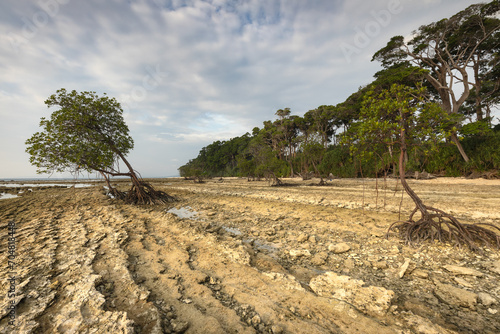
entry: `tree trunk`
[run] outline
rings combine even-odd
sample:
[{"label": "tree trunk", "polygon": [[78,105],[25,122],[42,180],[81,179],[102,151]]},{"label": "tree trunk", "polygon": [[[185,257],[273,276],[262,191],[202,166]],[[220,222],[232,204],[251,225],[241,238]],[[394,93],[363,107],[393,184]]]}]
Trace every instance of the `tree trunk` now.
[{"label": "tree trunk", "polygon": [[486,118],[488,119],[488,123],[490,127],[492,126],[491,121],[491,110],[489,105],[487,105],[486,108]]},{"label": "tree trunk", "polygon": [[101,176],[102,175],[105,180],[109,190],[111,191],[112,187],[113,188],[110,183],[109,179],[105,173],[101,171],[100,172]]},{"label": "tree trunk", "polygon": [[[401,221],[393,223],[389,228],[387,234],[395,227],[399,232],[400,236],[404,238],[407,244],[418,243],[425,240],[432,241],[448,241],[457,245],[466,245],[472,250],[480,250],[479,245],[484,244],[491,246],[495,245],[500,248],[500,236],[493,230],[479,226],[481,224],[462,224],[453,216],[433,207],[425,205],[418,195],[414,192],[406,181],[405,172],[407,149],[407,144],[406,140],[407,132],[405,128],[412,111],[408,110],[404,107],[399,107],[399,136],[398,140],[400,145],[399,166],[399,176],[402,186],[415,205],[407,221]],[[481,225],[488,225],[489,227],[500,231],[500,228],[491,224],[482,223]],[[414,215],[418,212],[422,215],[419,219],[414,219]],[[458,142],[458,139],[454,133],[451,137]]]},{"label": "tree trunk", "polygon": [[468,162],[469,160],[469,159],[458,138],[455,132],[454,131],[451,135],[451,138],[454,143],[457,147],[461,155],[465,162]]},{"label": "tree trunk", "polygon": [[110,194],[116,198],[121,199],[125,198],[125,194],[112,186],[110,182],[110,180],[107,174],[102,171],[99,171],[104,178],[105,180]]},{"label": "tree trunk", "polygon": [[479,77],[479,59],[477,59],[473,58],[474,64],[473,66],[475,82],[474,86],[476,94],[475,97],[475,109],[477,121],[479,121],[483,120],[483,114],[481,104],[482,100],[481,98],[481,94],[482,82]]},{"label": "tree trunk", "polygon": [[271,186],[282,186],[283,184],[283,182],[278,178],[274,172],[271,172],[272,183]]},{"label": "tree trunk", "polygon": [[126,175],[130,177],[132,184],[132,186],[126,196],[126,201],[136,204],[146,204],[165,203],[174,201],[176,199],[174,197],[170,196],[162,191],[155,190],[153,186],[139,179],[135,171],[130,164],[123,154],[117,149],[113,143],[109,143],[114,151],[121,159],[127,167],[129,171],[128,173],[119,173],[122,175]]},{"label": "tree trunk", "polygon": [[406,142],[404,136],[404,131],[402,131],[401,136],[401,150],[399,160],[399,168],[400,180],[403,187],[405,191],[410,197],[413,201],[423,216],[427,214],[427,210],[421,199],[419,197],[411,188],[408,184],[405,177],[405,157],[407,149],[406,148]]},{"label": "tree trunk", "polygon": [[[400,140],[401,148],[399,160],[399,169],[401,184],[416,206],[410,215],[409,220],[405,222],[396,222],[389,227],[387,234],[396,225],[402,235],[408,244],[425,240],[435,241],[436,239],[440,241],[447,240],[458,245],[466,245],[472,250],[476,251],[480,250],[479,244],[482,243],[489,247],[496,246],[500,249],[500,236],[496,234],[493,230],[482,227],[477,224],[462,224],[453,216],[435,208],[426,206],[419,197],[410,187],[406,181],[405,174],[405,156],[407,149],[406,145],[405,132],[401,126]],[[413,216],[418,210],[421,214],[421,218],[416,221],[413,220]],[[500,230],[497,226],[483,223],[493,229]],[[405,115],[401,115],[403,124]]]},{"label": "tree trunk", "polygon": [[[446,77],[447,71],[443,68],[439,71],[437,79],[433,77],[429,74],[425,75],[426,78],[436,90],[437,90],[442,102],[441,106],[448,114],[457,113],[460,106],[464,101],[464,96],[467,97],[469,93],[468,86],[464,84],[465,90],[468,92],[464,92],[459,100],[463,100],[460,104],[452,104],[450,93],[450,89],[446,81]],[[469,162],[469,159],[457,137],[456,133],[452,133],[451,139],[455,144],[465,162]]]}]

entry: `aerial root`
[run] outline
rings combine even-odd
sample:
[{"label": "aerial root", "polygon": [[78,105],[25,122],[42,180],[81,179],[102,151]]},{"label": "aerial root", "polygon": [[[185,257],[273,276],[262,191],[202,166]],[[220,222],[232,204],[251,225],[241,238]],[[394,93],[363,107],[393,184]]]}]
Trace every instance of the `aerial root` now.
[{"label": "aerial root", "polygon": [[462,224],[453,216],[435,208],[425,207],[426,212],[421,212],[421,218],[415,221],[412,216],[418,211],[417,207],[412,213],[408,221],[399,221],[392,224],[385,235],[388,237],[391,230],[397,230],[400,236],[407,244],[411,245],[418,244],[424,241],[432,241],[449,242],[457,246],[465,246],[474,251],[480,251],[480,246],[486,246],[500,248],[500,235],[495,232],[495,230],[500,231],[500,228],[494,225],[485,223],[471,224]]},{"label": "aerial root", "polygon": [[111,187],[108,189],[108,193],[112,195],[113,197],[117,199],[123,200],[125,199],[127,195],[126,192],[119,191],[119,190],[113,187]]}]

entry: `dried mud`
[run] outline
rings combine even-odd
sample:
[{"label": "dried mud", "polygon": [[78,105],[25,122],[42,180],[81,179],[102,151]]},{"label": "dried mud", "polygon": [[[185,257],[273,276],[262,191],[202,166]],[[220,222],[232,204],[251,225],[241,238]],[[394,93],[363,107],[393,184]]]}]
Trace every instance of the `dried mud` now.
[{"label": "dried mud", "polygon": [[[500,252],[495,249],[487,249],[481,254],[439,243],[409,247],[393,235],[386,239],[385,234],[390,224],[407,216],[413,207],[394,180],[332,180],[327,187],[311,185],[318,181],[285,180],[287,187],[269,187],[265,181],[248,182],[244,179],[228,179],[197,184],[179,179],[152,180],[155,187],[176,197],[179,201],[163,206],[137,206],[125,205],[106,196],[101,183],[89,188],[34,188],[17,198],[0,200],[0,333],[500,333]],[[415,180],[410,183],[427,204],[452,213],[463,223],[488,223],[500,226],[500,180],[445,179]],[[9,227],[14,225],[15,244],[8,241]],[[15,247],[15,260],[9,263],[9,248]]]}]

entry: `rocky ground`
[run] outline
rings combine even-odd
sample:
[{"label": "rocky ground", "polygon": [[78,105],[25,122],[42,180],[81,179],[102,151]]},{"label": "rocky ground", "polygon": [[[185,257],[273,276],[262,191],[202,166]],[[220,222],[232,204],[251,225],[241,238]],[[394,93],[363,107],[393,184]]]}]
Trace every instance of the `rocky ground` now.
[{"label": "rocky ground", "polygon": [[[87,188],[33,187],[19,197],[0,200],[0,333],[500,333],[500,251],[486,248],[482,254],[444,244],[425,244],[410,248],[394,236],[384,238],[388,225],[411,213],[412,205],[394,180],[332,180],[326,188],[313,185],[319,181],[286,180],[288,187],[269,187],[266,181],[249,182],[245,179],[208,180],[204,185],[178,179],[153,180],[154,186],[176,197],[179,201],[163,206],[133,206],[122,204],[106,196],[101,183]],[[486,222],[500,226],[500,180],[433,179],[409,181],[427,204],[452,213],[464,223]],[[17,193],[21,188],[3,188],[0,192]]]}]

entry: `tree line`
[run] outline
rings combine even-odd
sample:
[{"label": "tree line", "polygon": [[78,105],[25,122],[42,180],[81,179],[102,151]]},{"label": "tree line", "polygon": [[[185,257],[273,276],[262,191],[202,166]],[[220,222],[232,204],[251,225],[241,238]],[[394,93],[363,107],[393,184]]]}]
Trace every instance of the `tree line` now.
[{"label": "tree line", "polygon": [[[369,100],[396,87],[418,90],[424,99],[416,113],[427,113],[426,120],[434,133],[447,134],[431,145],[432,135],[427,131],[416,129],[406,150],[405,161],[407,171],[417,171],[449,176],[457,176],[488,172],[497,176],[500,168],[500,125],[494,125],[493,111],[500,103],[500,21],[498,17],[500,5],[497,1],[472,5],[449,18],[421,26],[413,32],[410,40],[400,36],[392,37],[387,45],[374,54],[372,61],[379,61],[382,67],[370,84],[361,87],[343,102],[336,105],[322,105],[306,112],[303,116],[293,115],[289,107],[277,110],[275,119],[264,121],[263,126],[241,136],[225,141],[217,141],[201,149],[198,156],[179,168],[180,176],[191,177],[240,176],[252,178],[271,178],[279,183],[279,177],[309,176],[326,177],[332,175],[338,177],[379,176],[397,172],[399,144],[395,134],[388,131],[398,120],[387,107],[368,118]],[[433,103],[444,113],[438,114],[423,106]],[[370,141],[363,140],[369,131],[373,131]],[[388,102],[395,97],[386,97]],[[407,100],[413,99],[410,93]]]}]

